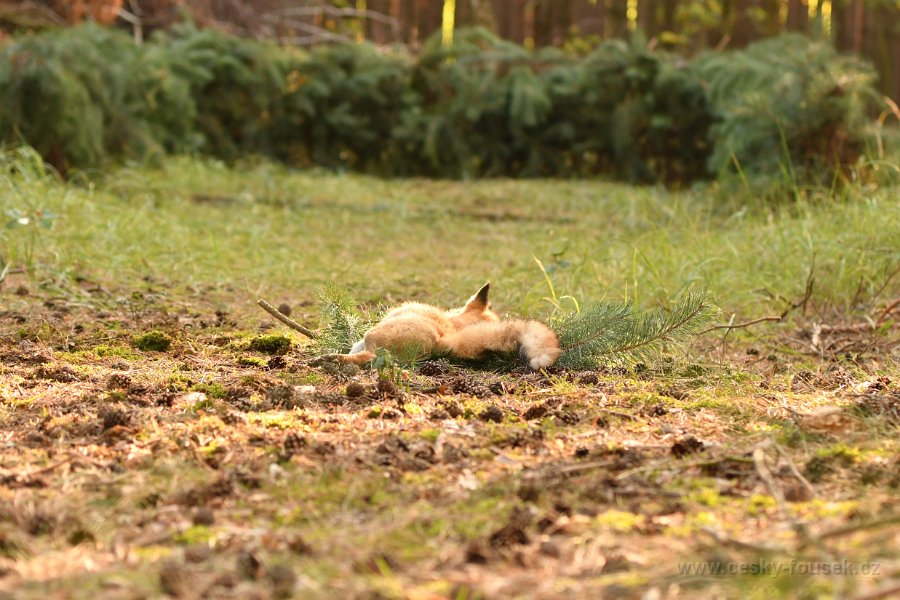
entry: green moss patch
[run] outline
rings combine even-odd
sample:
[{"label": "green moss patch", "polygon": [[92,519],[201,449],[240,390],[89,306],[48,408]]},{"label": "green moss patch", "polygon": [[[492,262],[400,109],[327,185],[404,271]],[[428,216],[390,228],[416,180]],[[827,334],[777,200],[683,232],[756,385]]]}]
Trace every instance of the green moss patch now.
[{"label": "green moss patch", "polygon": [[143,351],[165,352],[169,350],[173,339],[163,332],[155,330],[133,337],[133,343],[136,348]]},{"label": "green moss patch", "polygon": [[290,339],[286,336],[278,334],[259,336],[251,340],[248,349],[254,351],[260,352],[273,355],[281,355],[285,354],[290,350],[292,343]]}]

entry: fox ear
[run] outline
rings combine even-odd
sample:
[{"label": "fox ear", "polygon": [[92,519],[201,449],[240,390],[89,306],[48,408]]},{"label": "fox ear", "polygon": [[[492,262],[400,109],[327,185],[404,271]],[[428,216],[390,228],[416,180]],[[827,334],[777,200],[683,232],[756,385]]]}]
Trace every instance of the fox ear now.
[{"label": "fox ear", "polygon": [[489,300],[488,299],[490,283],[487,283],[474,295],[468,300],[465,306],[465,310],[474,310],[483,311],[487,309]]}]

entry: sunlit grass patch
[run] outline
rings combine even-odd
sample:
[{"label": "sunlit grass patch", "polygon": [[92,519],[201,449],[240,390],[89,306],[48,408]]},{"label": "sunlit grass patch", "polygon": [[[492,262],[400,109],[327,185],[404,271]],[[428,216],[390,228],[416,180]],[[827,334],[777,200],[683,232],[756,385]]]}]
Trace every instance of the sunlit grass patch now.
[{"label": "sunlit grass patch", "polygon": [[[668,303],[680,290],[697,281],[706,284],[725,312],[755,316],[784,309],[786,300],[800,297],[811,269],[816,277],[815,300],[848,312],[857,309],[848,302],[879,291],[897,260],[900,243],[900,208],[887,189],[849,189],[841,199],[822,198],[775,207],[758,205],[752,197],[725,193],[713,183],[680,193],[594,181],[484,181],[467,183],[413,180],[386,181],[363,176],[294,171],[266,163],[230,170],[214,161],[179,158],[167,160],[160,169],[126,169],[109,173],[93,187],[67,186],[42,177],[26,188],[31,200],[57,215],[51,228],[39,231],[28,256],[21,254],[22,232],[6,233],[4,256],[17,263],[28,258],[30,270],[45,284],[58,285],[75,276],[136,289],[145,276],[187,290],[206,285],[216,296],[248,303],[258,295],[309,302],[322,282],[338,282],[363,302],[381,303],[403,298],[418,298],[449,305],[463,301],[473,287],[491,279],[498,310],[541,315],[549,312],[546,286],[532,258],[539,257],[558,292],[580,300],[633,300],[640,309]],[[194,194],[228,195],[242,200],[225,205],[195,201]],[[516,213],[515,220],[478,215]],[[273,189],[282,201],[268,202]]]}]

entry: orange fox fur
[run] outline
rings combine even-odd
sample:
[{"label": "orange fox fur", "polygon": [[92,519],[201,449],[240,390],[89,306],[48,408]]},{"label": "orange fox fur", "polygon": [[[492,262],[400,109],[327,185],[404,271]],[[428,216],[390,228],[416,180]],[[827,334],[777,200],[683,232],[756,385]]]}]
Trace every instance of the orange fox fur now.
[{"label": "orange fox fur", "polygon": [[490,351],[517,352],[521,362],[530,369],[540,369],[554,364],[561,352],[556,334],[544,324],[531,320],[502,320],[489,308],[487,283],[460,308],[448,310],[417,302],[407,302],[389,311],[379,323],[367,331],[363,339],[356,343],[349,354],[330,356],[342,362],[363,365],[376,358],[375,351],[383,348],[395,353],[403,353],[412,348],[424,356],[446,352],[460,358],[475,359]]}]

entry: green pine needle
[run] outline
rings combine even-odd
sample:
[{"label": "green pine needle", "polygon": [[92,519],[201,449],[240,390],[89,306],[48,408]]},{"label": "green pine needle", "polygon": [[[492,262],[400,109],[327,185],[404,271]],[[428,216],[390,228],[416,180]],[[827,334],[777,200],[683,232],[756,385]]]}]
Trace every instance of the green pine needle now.
[{"label": "green pine needle", "polygon": [[322,325],[316,343],[319,352],[324,354],[333,353],[347,353],[355,342],[361,339],[371,325],[370,321],[357,309],[356,303],[348,291],[334,284],[329,283],[324,285],[318,292],[319,308]]},{"label": "green pine needle", "polygon": [[600,364],[623,364],[654,361],[667,347],[681,345],[700,332],[714,317],[715,311],[705,291],[692,290],[677,300],[668,312],[662,309],[632,316],[630,304],[605,302],[595,304],[580,312],[563,317],[552,324],[559,337],[563,352],[559,362],[560,366],[576,368],[596,367]]}]

